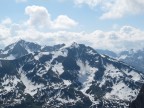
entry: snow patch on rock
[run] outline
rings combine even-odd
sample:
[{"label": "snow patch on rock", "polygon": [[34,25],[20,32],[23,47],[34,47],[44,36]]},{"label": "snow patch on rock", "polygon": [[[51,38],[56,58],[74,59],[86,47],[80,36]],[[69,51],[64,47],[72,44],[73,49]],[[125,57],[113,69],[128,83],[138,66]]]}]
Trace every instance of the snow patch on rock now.
[{"label": "snow patch on rock", "polygon": [[133,90],[126,85],[125,86],[125,82],[124,84],[122,81],[118,83],[113,85],[112,90],[110,93],[106,93],[105,97],[106,99],[110,99],[119,100],[120,99],[121,100],[125,100],[129,101],[133,100],[133,97],[134,99],[137,95],[138,94],[138,90]]},{"label": "snow patch on rock", "polygon": [[55,64],[52,68],[52,70],[60,75],[64,72],[63,66],[62,63],[59,63]]},{"label": "snow patch on rock", "polygon": [[91,67],[87,61],[85,62],[80,61],[82,60],[77,60],[77,64],[80,68],[79,75],[79,80],[78,78],[79,82],[81,82],[83,85],[83,89],[85,92],[88,88],[89,90],[89,88],[92,84],[92,81],[94,81],[94,77],[96,72],[98,69],[94,67]]},{"label": "snow patch on rock", "polygon": [[29,80],[22,70],[21,68],[19,71],[21,81],[22,81],[26,88],[25,89],[25,93],[27,93],[31,95],[32,96],[36,94],[38,89],[44,87],[44,85],[42,84],[37,84],[33,82],[30,81],[32,80]]}]

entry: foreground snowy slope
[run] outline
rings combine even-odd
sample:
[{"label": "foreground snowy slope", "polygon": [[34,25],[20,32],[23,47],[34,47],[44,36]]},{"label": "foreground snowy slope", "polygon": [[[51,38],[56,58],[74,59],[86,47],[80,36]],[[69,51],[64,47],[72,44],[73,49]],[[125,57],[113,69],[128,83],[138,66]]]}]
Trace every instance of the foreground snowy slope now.
[{"label": "foreground snowy slope", "polygon": [[144,75],[131,67],[123,63],[109,57],[98,54],[95,50],[90,47],[81,44],[74,43],[68,47],[64,46],[54,51],[46,52],[41,51],[26,55],[13,60],[0,60],[0,106],[3,108],[65,108],[128,108],[130,102],[135,99],[142,85],[144,79]]}]

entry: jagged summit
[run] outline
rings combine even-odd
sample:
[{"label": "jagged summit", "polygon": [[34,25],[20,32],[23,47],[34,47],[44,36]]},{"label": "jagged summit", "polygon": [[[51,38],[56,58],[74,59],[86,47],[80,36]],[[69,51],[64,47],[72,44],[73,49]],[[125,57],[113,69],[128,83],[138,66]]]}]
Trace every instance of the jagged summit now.
[{"label": "jagged summit", "polygon": [[25,43],[26,41],[22,39],[20,39],[15,43]]},{"label": "jagged summit", "polygon": [[[36,43],[32,42],[29,42],[21,39],[17,41],[16,42],[11,44],[7,46],[2,50],[1,50],[0,54],[0,58],[3,59],[11,59],[9,60],[15,59],[21,57],[30,53],[34,53],[33,54],[36,52],[50,52],[58,50],[61,48],[65,47],[66,49],[66,47],[69,48],[76,48],[76,49],[80,47],[80,48],[85,47],[87,47],[83,44],[79,44],[75,42],[74,42],[68,46],[67,46],[64,44],[59,44],[51,46],[42,46]],[[91,53],[94,52],[96,53],[97,52],[89,47],[89,51],[90,49],[93,50]]]},{"label": "jagged summit", "polygon": [[44,52],[50,52],[55,51],[65,46],[65,44],[59,44],[51,46],[46,46],[42,47],[41,51]]},{"label": "jagged summit", "polygon": [[21,57],[30,53],[34,53],[33,54],[36,52],[49,52],[57,50],[66,45],[64,44],[60,44],[52,46],[44,46],[44,47],[36,43],[32,42],[29,42],[21,39],[17,41],[16,42],[11,44],[7,46],[2,50],[1,50],[0,54],[0,58],[3,59],[7,59],[11,60]]},{"label": "jagged summit", "polygon": [[75,48],[79,47],[79,44],[75,42],[74,41],[71,45],[71,47],[75,47]]},{"label": "jagged summit", "polygon": [[7,46],[8,47],[3,48],[5,49],[1,51],[0,58],[6,59],[10,59],[10,60],[21,57],[30,53],[39,52],[41,50],[41,46],[37,44],[32,42],[28,42],[24,40],[20,40],[12,44]]}]

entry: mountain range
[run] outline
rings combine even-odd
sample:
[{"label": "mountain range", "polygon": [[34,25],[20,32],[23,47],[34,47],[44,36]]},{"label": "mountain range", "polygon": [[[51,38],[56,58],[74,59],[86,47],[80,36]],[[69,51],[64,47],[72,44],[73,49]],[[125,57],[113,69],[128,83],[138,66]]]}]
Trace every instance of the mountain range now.
[{"label": "mountain range", "polygon": [[121,51],[120,53],[116,53],[112,51],[99,49],[98,50],[97,49],[98,53],[102,54],[107,55],[118,60],[126,63],[131,66],[132,66],[138,70],[144,72],[144,49],[134,50],[133,49],[126,51]]},{"label": "mountain range", "polygon": [[35,43],[29,42],[24,41],[23,39],[4,48],[0,53],[0,89],[0,108],[128,108],[131,102],[135,100],[144,82],[144,73],[129,65],[123,62],[105,55],[99,53],[94,49],[90,47],[83,44],[73,43],[67,47],[65,44],[61,44],[52,46],[42,46]]}]

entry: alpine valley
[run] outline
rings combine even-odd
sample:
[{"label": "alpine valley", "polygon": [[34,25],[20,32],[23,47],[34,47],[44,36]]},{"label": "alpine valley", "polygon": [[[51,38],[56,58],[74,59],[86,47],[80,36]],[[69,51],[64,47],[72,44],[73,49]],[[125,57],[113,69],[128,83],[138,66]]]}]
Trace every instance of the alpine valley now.
[{"label": "alpine valley", "polygon": [[[25,41],[21,40],[6,47],[2,50],[0,50],[0,108],[129,108],[131,102],[137,98],[138,99],[141,94],[140,90],[144,82],[144,73],[121,61],[119,61],[108,56],[100,54],[97,51],[90,47],[82,44],[73,43],[70,45],[60,44],[52,46],[42,46],[35,43]],[[131,106],[135,105],[133,102]]]}]

